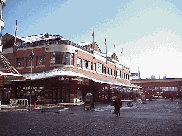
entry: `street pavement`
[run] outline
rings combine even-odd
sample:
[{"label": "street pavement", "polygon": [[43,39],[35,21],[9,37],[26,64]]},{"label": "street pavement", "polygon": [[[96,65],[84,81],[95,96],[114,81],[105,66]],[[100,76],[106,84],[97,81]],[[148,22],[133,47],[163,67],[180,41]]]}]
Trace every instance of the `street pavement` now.
[{"label": "street pavement", "polygon": [[88,135],[89,136],[93,135],[106,136],[134,135],[139,136],[149,135],[176,136],[182,136],[182,100],[175,100],[172,102],[168,99],[160,99],[156,101],[148,102],[145,104],[141,104],[139,100],[135,103],[133,107],[127,107],[125,103],[121,109],[121,116],[117,117],[113,113],[114,107],[107,104],[96,104],[94,110],[84,111],[83,105],[62,105],[60,106],[48,105],[43,108],[32,110],[22,111],[24,110],[1,110],[0,115],[0,136],[26,136],[32,135],[53,136],[84,136]]}]

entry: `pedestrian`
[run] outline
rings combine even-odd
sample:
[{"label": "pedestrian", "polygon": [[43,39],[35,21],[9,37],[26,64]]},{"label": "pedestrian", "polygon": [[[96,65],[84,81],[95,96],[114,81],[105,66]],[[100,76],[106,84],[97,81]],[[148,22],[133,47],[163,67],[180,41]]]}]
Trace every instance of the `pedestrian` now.
[{"label": "pedestrian", "polygon": [[115,100],[115,103],[114,104],[116,116],[118,117],[118,114],[120,117],[120,109],[122,106],[122,104],[121,99],[118,95]]}]

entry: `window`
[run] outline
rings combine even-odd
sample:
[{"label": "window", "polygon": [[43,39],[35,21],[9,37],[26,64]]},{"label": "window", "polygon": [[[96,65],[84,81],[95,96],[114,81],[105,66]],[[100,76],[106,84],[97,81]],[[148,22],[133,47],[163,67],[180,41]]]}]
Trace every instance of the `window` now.
[{"label": "window", "polygon": [[24,67],[24,57],[22,58],[17,58],[16,61],[16,67]]},{"label": "window", "polygon": [[65,52],[56,52],[55,55],[55,64],[71,65],[73,65],[73,60],[74,54]]},{"label": "window", "polygon": [[88,65],[89,70],[92,70],[92,61],[91,63],[89,60]]},{"label": "window", "polygon": [[109,76],[110,72],[110,69],[108,67],[107,69],[107,73]]},{"label": "window", "polygon": [[86,69],[88,68],[88,61],[87,60],[83,60],[83,68]]},{"label": "window", "polygon": [[94,63],[94,71],[96,71],[96,63]]},{"label": "window", "polygon": [[109,69],[110,72],[109,72],[112,77],[112,69]]},{"label": "window", "polygon": [[37,56],[36,59],[36,66],[43,65],[45,65],[45,55],[41,56]]},{"label": "window", "polygon": [[51,52],[50,55],[50,63],[51,65],[55,64],[55,52]]},{"label": "window", "polygon": [[77,58],[77,67],[81,68],[81,58]]},{"label": "window", "polygon": [[112,75],[115,76],[115,71],[113,69]]},{"label": "window", "polygon": [[120,70],[117,70],[117,77],[120,78]]},{"label": "window", "polygon": [[67,53],[66,56],[66,65],[73,65],[73,54]]},{"label": "window", "polygon": [[26,57],[26,67],[31,66],[31,57]]},{"label": "window", "polygon": [[97,71],[98,73],[102,73],[102,64],[101,63],[97,63]]},{"label": "window", "polygon": [[106,74],[106,68],[103,64],[102,67],[102,73]]},{"label": "window", "polygon": [[126,74],[126,79],[129,80],[129,74]]}]

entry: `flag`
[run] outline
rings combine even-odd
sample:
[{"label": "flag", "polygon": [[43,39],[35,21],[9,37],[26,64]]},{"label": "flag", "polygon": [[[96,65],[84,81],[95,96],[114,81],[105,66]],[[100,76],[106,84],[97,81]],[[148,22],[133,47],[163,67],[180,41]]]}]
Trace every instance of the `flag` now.
[{"label": "flag", "polygon": [[105,40],[104,44],[106,47],[106,37]]},{"label": "flag", "polygon": [[114,42],[114,53],[116,53],[116,46]]},{"label": "flag", "polygon": [[16,32],[17,30],[17,19],[16,21]]},{"label": "flag", "polygon": [[122,56],[123,53],[123,49],[122,47],[121,54]]},{"label": "flag", "polygon": [[94,30],[93,28],[93,32],[92,35],[94,39]]},{"label": "flag", "polygon": [[[16,19],[16,23],[15,34],[15,42],[14,43],[16,43],[16,39],[17,27],[17,21]],[[15,45],[16,45],[17,44],[15,44]]]}]

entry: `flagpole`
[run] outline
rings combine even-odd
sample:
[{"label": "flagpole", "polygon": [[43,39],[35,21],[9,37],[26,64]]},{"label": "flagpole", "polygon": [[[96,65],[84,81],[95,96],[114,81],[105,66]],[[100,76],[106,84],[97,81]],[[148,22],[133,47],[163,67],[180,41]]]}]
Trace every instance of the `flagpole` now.
[{"label": "flagpole", "polygon": [[122,65],[122,59],[123,51],[123,47],[120,55],[120,59]]},{"label": "flagpole", "polygon": [[[121,59],[122,63],[121,61],[122,65],[121,63],[122,66],[122,70],[123,68],[123,47],[122,49]],[[122,72],[122,79],[123,77],[123,70]]]},{"label": "flagpole", "polygon": [[16,44],[16,40],[17,26],[17,21],[16,19],[16,23],[15,34],[15,39],[13,47],[13,66],[16,67],[16,58],[15,60],[16,54],[16,48],[15,50],[16,46],[15,48]]},{"label": "flagpole", "polygon": [[114,49],[115,59],[114,64],[115,62],[115,71],[114,76],[115,74],[115,80],[117,76],[116,74],[117,72],[116,65],[116,44],[115,43],[117,42],[114,42]]},{"label": "flagpole", "polygon": [[92,32],[93,40],[93,64],[92,62],[93,66],[92,64],[93,70],[93,75],[95,70],[93,69],[95,68],[94,63],[94,57],[95,59],[94,54],[94,50],[95,46],[94,39],[94,27],[93,30],[93,34]]},{"label": "flagpole", "polygon": [[[93,34],[92,32],[93,40],[93,52],[94,52],[94,45],[95,47],[94,40],[94,27],[93,29]],[[94,57],[94,56],[93,55],[93,57]],[[94,53],[93,53],[93,54],[94,54]]]},{"label": "flagpole", "polygon": [[16,43],[16,39],[17,27],[17,21],[16,19],[16,23],[15,36],[15,45]]},{"label": "flagpole", "polygon": [[116,43],[114,41],[114,52],[116,55]]},{"label": "flagpole", "polygon": [[106,38],[105,38],[106,50],[106,78],[107,76],[107,47]]}]

